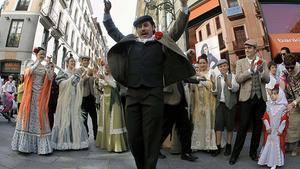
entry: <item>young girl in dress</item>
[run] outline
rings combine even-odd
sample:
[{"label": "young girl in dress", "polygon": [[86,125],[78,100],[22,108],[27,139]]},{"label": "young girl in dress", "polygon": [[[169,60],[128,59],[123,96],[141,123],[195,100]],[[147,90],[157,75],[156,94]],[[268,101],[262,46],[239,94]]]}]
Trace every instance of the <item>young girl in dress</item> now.
[{"label": "young girl in dress", "polygon": [[287,122],[287,118],[286,107],[288,103],[284,93],[279,87],[279,85],[275,85],[271,92],[271,100],[267,102],[267,110],[264,115],[262,119],[264,124],[264,144],[260,156],[258,163],[260,165],[266,165],[272,169],[274,169],[278,166],[284,166],[285,142],[286,130]]}]

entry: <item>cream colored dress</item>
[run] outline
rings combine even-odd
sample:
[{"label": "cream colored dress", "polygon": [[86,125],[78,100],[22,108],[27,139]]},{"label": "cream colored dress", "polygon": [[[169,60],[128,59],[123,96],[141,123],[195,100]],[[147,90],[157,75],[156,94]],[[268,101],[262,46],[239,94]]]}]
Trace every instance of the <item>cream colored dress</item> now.
[{"label": "cream colored dress", "polygon": [[106,149],[107,151],[118,152],[123,152],[128,150],[127,141],[127,131],[125,126],[124,113],[120,98],[116,84],[115,80],[110,76],[105,76],[105,80],[99,80],[97,85],[98,89],[102,88],[103,93],[101,102],[100,109],[97,110],[99,114],[98,127],[98,131],[96,141],[96,146],[102,149]]},{"label": "cream colored dress", "polygon": [[[209,80],[205,80],[207,81],[202,81],[198,84],[192,84],[190,92],[191,92],[191,108],[193,127],[192,139],[191,148],[194,150],[217,150],[216,142],[215,131],[214,132],[215,121],[216,99],[212,92],[213,83]],[[206,79],[210,79],[211,71],[207,71],[209,72],[205,75]]]},{"label": "cream colored dress", "polygon": [[83,119],[81,113],[82,92],[83,86],[83,82],[77,74],[77,76],[71,71],[67,70],[66,72],[59,72],[56,79],[59,85],[59,94],[57,107],[54,120],[54,125],[52,130],[51,143],[52,147],[57,150],[68,150],[72,149],[75,150],[88,148],[89,144],[87,132],[84,126]]}]

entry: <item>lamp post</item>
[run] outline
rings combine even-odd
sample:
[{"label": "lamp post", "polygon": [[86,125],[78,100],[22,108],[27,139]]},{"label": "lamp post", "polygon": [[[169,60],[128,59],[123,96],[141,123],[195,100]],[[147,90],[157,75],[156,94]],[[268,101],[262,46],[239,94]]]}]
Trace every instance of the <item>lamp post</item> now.
[{"label": "lamp post", "polygon": [[55,64],[57,64],[57,58],[58,50],[59,50],[61,46],[65,45],[65,43],[60,43],[62,44],[58,45],[59,41],[55,39],[54,44],[54,48],[53,52],[52,56],[53,54],[52,62]]},{"label": "lamp post", "polygon": [[[174,10],[174,0],[165,0],[162,2],[158,4],[157,4],[156,0],[144,0],[145,4],[145,9],[144,14],[148,13],[147,12],[147,10],[156,10],[156,21],[158,25],[159,23],[159,11],[164,10],[165,12],[165,14],[168,13],[170,13],[172,17],[172,20],[175,20],[176,18]],[[166,21],[166,15],[164,17],[165,21],[165,29],[167,28]]]}]

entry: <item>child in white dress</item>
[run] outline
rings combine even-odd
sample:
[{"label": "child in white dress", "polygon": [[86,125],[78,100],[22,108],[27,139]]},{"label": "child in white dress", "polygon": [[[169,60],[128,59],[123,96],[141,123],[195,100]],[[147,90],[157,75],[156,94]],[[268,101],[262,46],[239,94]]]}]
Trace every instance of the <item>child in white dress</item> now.
[{"label": "child in white dress", "polygon": [[267,110],[264,115],[262,119],[264,124],[264,144],[259,158],[258,165],[266,165],[272,169],[274,169],[278,166],[283,166],[284,164],[285,145],[284,142],[286,134],[286,126],[287,120],[286,107],[288,103],[284,93],[279,87],[278,85],[275,85],[274,89],[272,89],[271,94],[271,99],[267,103]]}]

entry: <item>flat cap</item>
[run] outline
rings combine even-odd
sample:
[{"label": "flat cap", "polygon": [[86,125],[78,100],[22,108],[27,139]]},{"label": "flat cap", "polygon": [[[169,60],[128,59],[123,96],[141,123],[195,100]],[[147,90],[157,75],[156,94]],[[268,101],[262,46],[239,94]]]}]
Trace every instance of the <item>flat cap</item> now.
[{"label": "flat cap", "polygon": [[245,41],[244,45],[248,45],[252,46],[256,48],[257,47],[257,43],[254,39],[250,39],[246,41]]},{"label": "flat cap", "polygon": [[154,25],[154,22],[152,17],[148,15],[143,15],[145,16],[141,16],[136,19],[133,24],[134,26],[135,27],[136,27],[140,24],[147,21],[151,21],[149,22]]},{"label": "flat cap", "polygon": [[225,59],[220,59],[216,65],[218,66],[226,63],[227,65],[228,63],[229,62]]},{"label": "flat cap", "polygon": [[81,55],[79,58],[80,60],[86,58],[86,59],[90,59],[90,57],[86,55]]}]

